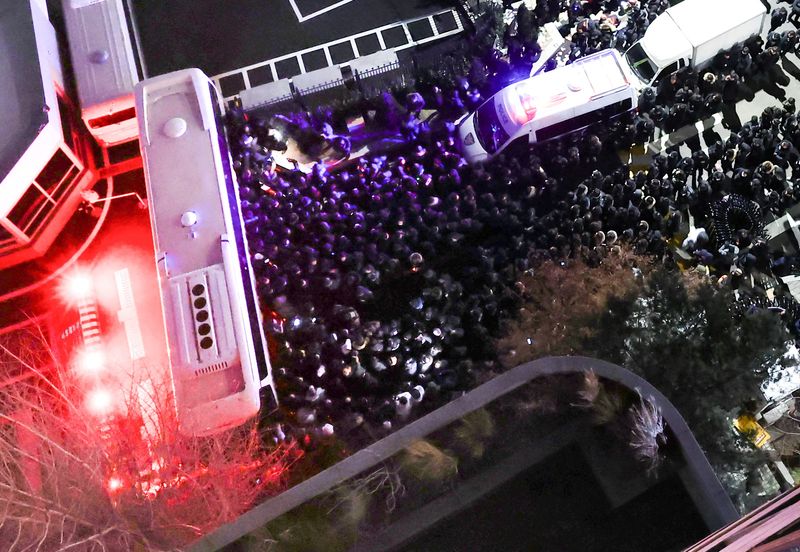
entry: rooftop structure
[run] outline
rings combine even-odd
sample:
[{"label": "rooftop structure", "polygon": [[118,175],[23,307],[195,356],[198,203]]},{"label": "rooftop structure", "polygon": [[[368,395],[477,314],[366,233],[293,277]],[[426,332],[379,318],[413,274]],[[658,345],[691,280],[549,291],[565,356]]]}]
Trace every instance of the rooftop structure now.
[{"label": "rooftop structure", "polygon": [[15,265],[43,254],[69,219],[79,200],[79,192],[93,180],[76,150],[81,148],[71,104],[64,96],[64,85],[55,32],[49,21],[45,3],[41,0],[29,0],[6,3],[0,13],[0,119],[4,130],[0,141],[0,268]]},{"label": "rooftop structure", "polygon": [[768,552],[791,552],[800,548],[800,488],[796,488],[780,495],[736,521],[717,531],[686,550],[685,552],[733,552],[737,551]]},{"label": "rooftop structure", "polygon": [[38,136],[42,127],[50,119],[44,108],[47,103],[42,79],[29,78],[31,67],[41,67],[34,29],[32,6],[22,1],[9,4],[0,14],[0,71],[3,77],[0,81],[0,118],[4,131],[0,136],[0,175],[3,179],[10,173],[19,159]]}]

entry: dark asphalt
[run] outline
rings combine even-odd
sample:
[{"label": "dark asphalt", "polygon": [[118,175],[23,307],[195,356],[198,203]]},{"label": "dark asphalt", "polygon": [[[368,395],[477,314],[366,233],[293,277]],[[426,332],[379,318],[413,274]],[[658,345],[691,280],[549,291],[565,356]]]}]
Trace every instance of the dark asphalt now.
[{"label": "dark asphalt", "polygon": [[[348,37],[355,34],[404,20],[420,17],[454,6],[448,0],[356,0],[300,24],[288,0],[132,0],[149,76],[157,75],[187,67],[198,67],[210,76]],[[307,15],[333,4],[333,0],[295,0],[300,12]]]}]

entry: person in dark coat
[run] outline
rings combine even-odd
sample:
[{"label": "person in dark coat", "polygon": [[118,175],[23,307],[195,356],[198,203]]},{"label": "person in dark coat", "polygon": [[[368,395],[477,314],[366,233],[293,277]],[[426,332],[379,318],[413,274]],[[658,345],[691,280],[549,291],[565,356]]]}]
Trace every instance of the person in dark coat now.
[{"label": "person in dark coat", "polygon": [[706,114],[710,115],[718,112],[722,106],[723,102],[723,98],[721,94],[717,92],[713,92],[707,95],[704,101],[704,109]]},{"label": "person in dark coat", "polygon": [[718,92],[720,89],[718,80],[716,75],[712,71],[708,71],[704,73],[700,82],[700,93],[707,95],[713,92]]},{"label": "person in dark coat", "polygon": [[739,74],[746,78],[747,77],[751,76],[752,73],[753,59],[749,48],[745,46],[743,49],[734,69]]},{"label": "person in dark coat", "polygon": [[771,11],[771,19],[770,32],[774,31],[786,22],[788,17],[788,13],[786,7],[781,6]]},{"label": "person in dark coat", "polygon": [[780,59],[780,49],[776,46],[771,46],[761,52],[758,57],[758,63],[761,68],[767,68],[772,66],[776,64]]},{"label": "person in dark coat", "polygon": [[722,97],[723,103],[728,104],[735,104],[738,98],[739,90],[739,85],[738,78],[734,71],[724,77]]}]

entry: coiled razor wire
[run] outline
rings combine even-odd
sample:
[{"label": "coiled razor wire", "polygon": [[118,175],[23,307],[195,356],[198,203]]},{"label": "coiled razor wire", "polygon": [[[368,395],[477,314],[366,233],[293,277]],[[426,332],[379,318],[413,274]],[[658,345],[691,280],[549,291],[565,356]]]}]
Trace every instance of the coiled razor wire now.
[{"label": "coiled razor wire", "polygon": [[[718,248],[728,243],[735,243],[737,230],[747,229],[753,238],[764,237],[764,224],[760,207],[756,203],[736,194],[731,194],[720,200],[715,202],[711,205],[712,235]],[[746,221],[745,225],[738,224],[734,225],[734,221]]]}]

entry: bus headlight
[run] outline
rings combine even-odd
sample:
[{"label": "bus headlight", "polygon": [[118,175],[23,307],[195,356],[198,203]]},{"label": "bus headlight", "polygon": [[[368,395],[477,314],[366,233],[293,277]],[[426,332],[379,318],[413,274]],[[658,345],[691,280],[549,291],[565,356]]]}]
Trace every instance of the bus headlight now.
[{"label": "bus headlight", "polygon": [[470,146],[474,144],[475,142],[474,134],[472,132],[468,133],[464,140],[464,144]]}]

